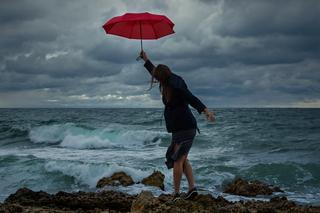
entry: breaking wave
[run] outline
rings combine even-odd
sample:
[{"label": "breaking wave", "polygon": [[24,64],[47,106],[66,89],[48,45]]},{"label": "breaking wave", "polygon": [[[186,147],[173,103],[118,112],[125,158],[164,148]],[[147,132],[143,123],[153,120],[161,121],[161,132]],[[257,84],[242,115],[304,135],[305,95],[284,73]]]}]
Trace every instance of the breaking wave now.
[{"label": "breaking wave", "polygon": [[150,147],[157,146],[161,142],[161,138],[166,137],[166,133],[158,131],[142,130],[130,130],[105,128],[91,129],[77,126],[71,123],[63,124],[46,125],[32,128],[29,133],[29,137],[32,142],[37,143],[52,144],[56,144],[62,147],[66,147],[78,149],[90,149],[109,148],[120,147],[124,148],[143,147]]}]

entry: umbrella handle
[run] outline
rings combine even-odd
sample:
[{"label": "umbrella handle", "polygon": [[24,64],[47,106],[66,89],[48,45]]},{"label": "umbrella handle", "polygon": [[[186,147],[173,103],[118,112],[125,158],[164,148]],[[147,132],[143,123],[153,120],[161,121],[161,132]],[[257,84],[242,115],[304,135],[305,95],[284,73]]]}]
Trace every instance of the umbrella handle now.
[{"label": "umbrella handle", "polygon": [[142,32],[141,21],[139,21],[140,28],[140,32],[141,44],[141,51],[143,51],[142,38]]}]

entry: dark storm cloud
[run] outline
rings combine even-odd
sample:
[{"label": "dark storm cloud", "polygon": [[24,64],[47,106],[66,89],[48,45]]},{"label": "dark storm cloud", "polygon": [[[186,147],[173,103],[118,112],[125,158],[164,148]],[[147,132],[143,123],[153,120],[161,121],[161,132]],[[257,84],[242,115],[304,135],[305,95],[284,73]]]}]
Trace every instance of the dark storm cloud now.
[{"label": "dark storm cloud", "polygon": [[151,1],[147,0],[135,1],[102,0],[90,1],[59,1],[25,0],[15,1],[3,0],[0,7],[0,22],[1,26],[0,51],[0,106],[37,106],[36,101],[41,106],[112,106],[141,106],[141,100],[147,106],[161,106],[157,84],[152,91],[146,91],[149,87],[150,75],[143,69],[143,63],[134,61],[140,49],[140,41],[130,40],[105,34],[101,26],[108,18],[128,12],[139,12],[146,11],[165,14],[175,23],[175,34],[158,40],[144,42],[144,47],[154,64],[165,63],[176,73],[185,78],[191,90],[209,106],[293,106],[297,103],[312,101],[320,103],[319,57],[320,53],[320,28],[317,22],[320,9],[320,2],[316,0],[301,1],[297,0],[283,1],[244,0],[240,1],[222,0],[207,0],[191,1],[179,0]]},{"label": "dark storm cloud", "polygon": [[[121,67],[114,63],[106,61],[98,62],[93,60],[89,60],[85,58],[80,55],[73,55],[72,53],[64,52],[58,53],[53,52],[50,59],[50,54],[33,54],[27,57],[22,55],[15,60],[7,60],[6,64],[6,68],[8,71],[25,74],[45,74],[56,78],[75,77],[79,77],[102,76],[111,75],[119,71]],[[59,56],[55,56],[55,54],[62,54]],[[71,54],[71,57],[66,55]]]},{"label": "dark storm cloud", "polygon": [[[224,66],[231,63],[260,64],[293,63],[304,60],[306,58],[315,58],[319,55],[320,43],[319,36],[320,28],[317,24],[318,14],[320,10],[320,2],[316,1],[256,1],[252,0],[244,1],[227,1],[205,1],[209,9],[203,8],[203,17],[197,19],[201,22],[190,24],[194,30],[185,30],[179,38],[175,38],[178,43],[184,44],[182,37],[194,44],[194,48],[190,51],[185,52],[184,56],[189,56],[193,57],[196,55],[210,59],[211,65]],[[219,8],[214,10],[211,8]]]},{"label": "dark storm cloud", "polygon": [[[45,14],[34,2],[30,2],[22,0],[19,1],[20,5],[24,7],[21,7],[17,5],[17,1],[11,0],[3,0],[1,1],[0,14],[0,23],[5,25],[14,24],[19,24],[21,21],[24,22],[36,19],[37,18],[45,16]],[[25,7],[24,6],[28,5],[29,6]]]},{"label": "dark storm cloud", "polygon": [[131,51],[127,51],[132,47],[123,45],[121,41],[119,40],[115,40],[117,41],[106,43],[107,42],[102,42],[98,44],[89,49],[85,52],[86,56],[87,57],[100,61],[109,61],[115,63],[121,64],[125,64],[133,61],[135,56],[137,56],[138,55],[133,55]]},{"label": "dark storm cloud", "polygon": [[[191,73],[185,77],[189,82],[195,94],[199,94],[204,99],[209,99],[212,97],[223,100],[233,100],[237,106],[241,106],[244,101],[248,101],[250,107],[253,101],[256,106],[259,105],[268,106],[273,105],[275,100],[278,104],[282,104],[285,106],[288,101],[294,102],[298,100],[309,100],[319,96],[320,92],[319,84],[320,82],[319,69],[320,63],[312,61],[305,61],[294,64],[278,64],[261,66],[253,65],[233,65],[228,67],[212,69],[204,68],[200,71],[204,75],[196,75],[196,72]],[[198,82],[202,82],[202,84],[195,84]],[[220,104],[218,101],[216,105]]]},{"label": "dark storm cloud", "polygon": [[[102,32],[102,27],[92,32],[88,31],[90,20],[85,20],[82,18],[87,18],[86,12],[88,12],[85,4],[82,3],[74,5],[57,1],[43,2],[45,1],[7,1],[1,9],[7,12],[2,16],[3,27],[2,36],[0,40],[1,48],[1,65],[2,81],[1,90],[23,90],[59,87],[63,87],[70,88],[70,83],[78,82],[82,79],[90,77],[99,77],[112,75],[120,71],[123,66],[118,65],[113,60],[98,61],[86,56],[85,51],[95,45],[95,37],[98,31]],[[76,9],[84,10],[81,14],[77,13],[70,15],[70,13]],[[76,21],[78,17],[82,17],[80,22]],[[68,82],[64,79],[70,79]]]},{"label": "dark storm cloud", "polygon": [[319,2],[312,0],[303,1],[297,0],[293,0],[289,1],[283,0],[257,1],[253,0],[241,1],[226,0],[223,6],[223,11],[222,15],[216,24],[217,26],[217,32],[225,36],[231,35],[232,36],[260,36],[274,34],[296,35],[315,36],[320,34],[320,29],[316,25],[320,8]]}]

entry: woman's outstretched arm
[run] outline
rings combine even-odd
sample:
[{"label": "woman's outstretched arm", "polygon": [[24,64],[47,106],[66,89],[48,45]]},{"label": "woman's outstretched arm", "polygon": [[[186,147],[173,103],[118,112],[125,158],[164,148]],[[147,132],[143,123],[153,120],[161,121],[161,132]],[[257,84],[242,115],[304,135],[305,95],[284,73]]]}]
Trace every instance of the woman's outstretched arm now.
[{"label": "woman's outstretched arm", "polygon": [[144,66],[149,72],[151,76],[152,74],[152,73],[155,67],[152,63],[148,58],[145,52],[143,51],[141,51],[140,56],[145,62]]},{"label": "woman's outstretched arm", "polygon": [[209,111],[209,109],[207,108],[205,108],[204,111],[203,111],[208,121],[214,122],[215,120],[215,116],[213,112]]},{"label": "woman's outstretched arm", "polygon": [[192,93],[188,88],[186,84],[182,78],[178,83],[175,84],[175,87],[181,91],[181,93],[191,106],[197,110],[199,114],[204,113],[207,119],[207,120],[212,122],[215,121],[215,117],[213,112],[209,111],[209,109],[195,96]]},{"label": "woman's outstretched arm", "polygon": [[183,89],[183,93],[185,97],[186,97],[189,102],[189,103],[193,108],[197,109],[197,110],[199,114],[204,113],[207,119],[207,120],[212,122],[215,121],[215,117],[213,112],[209,111],[209,109],[195,96],[188,90],[187,86]]}]

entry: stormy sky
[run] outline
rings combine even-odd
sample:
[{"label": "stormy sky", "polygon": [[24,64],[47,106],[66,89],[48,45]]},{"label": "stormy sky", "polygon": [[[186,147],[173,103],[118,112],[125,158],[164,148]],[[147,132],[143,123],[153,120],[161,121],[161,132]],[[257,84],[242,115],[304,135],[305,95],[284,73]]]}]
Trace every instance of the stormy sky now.
[{"label": "stormy sky", "polygon": [[209,107],[320,107],[320,26],[319,21],[320,1],[316,0],[160,0],[132,0],[128,1],[112,0],[0,0],[0,23],[1,27],[0,46],[0,107],[162,107],[159,90],[156,86],[148,92],[150,78],[141,61],[137,62],[135,59],[140,49],[140,41],[105,34],[102,25],[111,18],[129,12],[147,12],[167,15],[175,24],[174,29],[176,33],[158,40],[144,41],[144,49],[154,64],[166,64],[177,74],[184,78],[190,90]]}]

